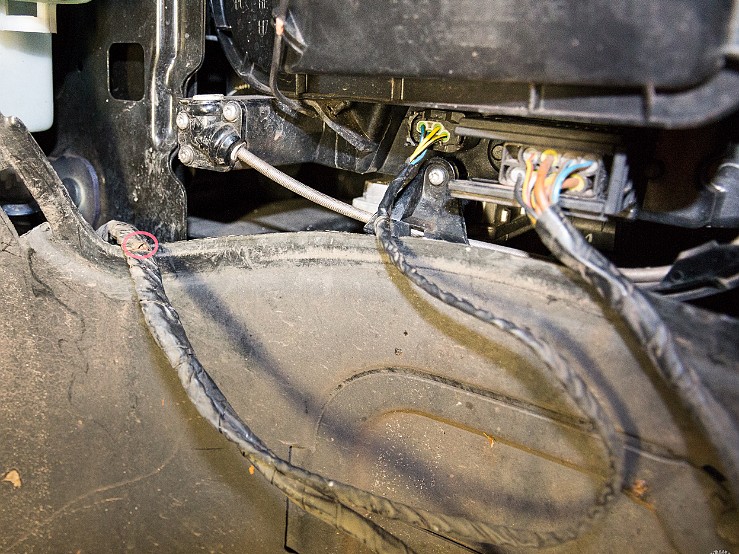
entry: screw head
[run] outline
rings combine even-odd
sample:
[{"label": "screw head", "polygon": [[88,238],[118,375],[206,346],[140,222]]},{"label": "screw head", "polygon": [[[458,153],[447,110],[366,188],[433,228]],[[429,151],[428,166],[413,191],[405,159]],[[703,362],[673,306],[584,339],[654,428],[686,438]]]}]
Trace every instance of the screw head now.
[{"label": "screw head", "polygon": [[431,185],[437,186],[441,185],[446,181],[447,177],[447,171],[443,167],[436,165],[438,166],[432,166],[427,172],[426,177]]},{"label": "screw head", "polygon": [[185,130],[188,128],[190,120],[188,114],[185,112],[179,112],[176,117],[176,126],[181,130]]},{"label": "screw head", "polygon": [[192,163],[195,157],[195,154],[193,150],[190,146],[185,145],[180,147],[178,155],[179,159],[182,163],[186,165]]},{"label": "screw head", "polygon": [[235,102],[229,102],[224,105],[223,110],[223,117],[226,121],[230,122],[234,122],[238,118],[240,114],[240,108]]}]

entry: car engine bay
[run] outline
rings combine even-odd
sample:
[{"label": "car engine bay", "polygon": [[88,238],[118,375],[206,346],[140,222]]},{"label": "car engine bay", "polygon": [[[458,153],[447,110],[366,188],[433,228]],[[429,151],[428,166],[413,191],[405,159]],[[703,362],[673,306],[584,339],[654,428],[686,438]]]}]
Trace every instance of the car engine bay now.
[{"label": "car engine bay", "polygon": [[0,1],[0,274],[3,280],[0,327],[0,552],[429,552],[731,552],[739,545],[739,2],[728,0],[586,0],[453,0],[350,2],[290,0]]}]

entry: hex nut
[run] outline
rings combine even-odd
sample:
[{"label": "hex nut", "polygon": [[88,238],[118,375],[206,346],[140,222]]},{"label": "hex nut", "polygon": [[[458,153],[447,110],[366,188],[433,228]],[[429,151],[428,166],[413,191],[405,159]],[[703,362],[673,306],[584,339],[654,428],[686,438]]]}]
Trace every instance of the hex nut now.
[{"label": "hex nut", "polygon": [[447,171],[442,167],[437,165],[430,168],[427,173],[426,177],[431,185],[438,186],[442,185],[446,181],[447,177]]}]

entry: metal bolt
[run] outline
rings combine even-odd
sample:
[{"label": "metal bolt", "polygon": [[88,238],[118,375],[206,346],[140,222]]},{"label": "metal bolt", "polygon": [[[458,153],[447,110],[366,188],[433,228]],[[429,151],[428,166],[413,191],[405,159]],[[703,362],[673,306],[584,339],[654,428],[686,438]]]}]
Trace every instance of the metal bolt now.
[{"label": "metal bolt", "polygon": [[426,175],[428,182],[432,185],[437,186],[441,185],[446,181],[447,177],[447,173],[443,167],[439,166],[434,166],[429,169]]},{"label": "metal bolt", "polygon": [[190,146],[185,145],[180,148],[178,156],[181,162],[186,165],[192,163],[195,157],[195,154],[193,150]]},{"label": "metal bolt", "polygon": [[229,102],[224,105],[223,110],[223,117],[226,121],[230,122],[234,122],[238,118],[240,114],[240,108],[235,102]]},{"label": "metal bolt", "polygon": [[176,117],[176,126],[181,130],[185,130],[188,128],[190,120],[188,114],[185,112],[179,112]]},{"label": "metal bolt", "polygon": [[499,144],[495,146],[494,146],[492,150],[491,154],[493,158],[494,159],[498,161],[502,160],[503,155],[504,151],[503,145]]}]

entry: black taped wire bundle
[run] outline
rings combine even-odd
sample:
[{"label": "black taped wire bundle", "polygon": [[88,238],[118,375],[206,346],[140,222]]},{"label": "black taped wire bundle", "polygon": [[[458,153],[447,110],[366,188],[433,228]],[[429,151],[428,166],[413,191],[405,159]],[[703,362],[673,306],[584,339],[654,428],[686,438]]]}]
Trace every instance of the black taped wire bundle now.
[{"label": "black taped wire bundle", "polygon": [[[155,259],[140,256],[151,252],[152,246],[142,240],[127,250],[139,256],[126,258],[145,321],[154,339],[176,371],[186,393],[198,412],[225,437],[236,444],[247,459],[268,481],[284,493],[289,500],[309,513],[352,536],[373,551],[385,553],[412,553],[402,541],[362,514],[372,513],[462,541],[524,547],[550,547],[574,540],[602,516],[620,488],[622,463],[622,448],[609,421],[582,381],[568,369],[552,349],[532,337],[528,331],[519,328],[509,322],[504,327],[531,346],[535,352],[547,357],[545,361],[585,413],[592,419],[594,427],[603,439],[608,451],[609,475],[596,503],[579,523],[564,530],[539,532],[433,513],[385,498],[341,482],[331,480],[294,465],[274,454],[241,419],[196,357],[179,317],[165,293],[160,270]],[[125,237],[137,230],[126,223],[110,222],[99,231],[104,238],[122,244]],[[393,184],[396,194],[418,171],[418,167],[407,165]],[[377,219],[376,227],[385,242],[386,215]],[[489,313],[479,310],[476,317]]]},{"label": "black taped wire bundle", "polygon": [[[528,546],[550,546],[574,539],[591,527],[593,523],[604,516],[608,507],[620,490],[622,481],[623,451],[612,424],[599,403],[576,373],[572,371],[562,357],[547,343],[538,338],[530,331],[475,305],[471,302],[443,289],[408,263],[401,243],[394,235],[393,229],[394,223],[391,217],[395,200],[402,189],[412,182],[419,170],[419,166],[407,163],[389,186],[381,202],[373,223],[376,236],[395,267],[420,288],[437,299],[498,328],[513,336],[535,353],[541,359],[570,397],[588,418],[603,441],[608,454],[608,478],[596,498],[595,503],[583,518],[570,528],[549,534],[545,534],[527,530],[507,529],[506,533],[512,544],[524,544]],[[535,537],[536,543],[530,542]],[[480,523],[482,527],[488,524]]]},{"label": "black taped wire bundle", "polygon": [[559,260],[579,273],[624,320],[644,347],[650,359],[664,380],[670,385],[701,425],[725,466],[729,485],[735,498],[739,498],[739,430],[729,415],[701,382],[694,369],[684,362],[679,353],[671,332],[644,292],[640,290],[598,251],[591,246],[564,216],[559,208],[555,205],[542,212],[537,221],[536,230],[544,243]]},{"label": "black taped wire bundle", "polygon": [[[375,552],[407,553],[411,552],[401,541],[368,519],[360,515],[339,498],[342,493],[350,498],[357,489],[336,483],[292,465],[275,454],[261,441],[241,419],[196,357],[177,312],[171,304],[165,292],[159,267],[154,258],[137,258],[127,255],[126,259],[147,327],[177,373],[181,383],[193,405],[204,418],[229,440],[235,443],[253,466],[294,503],[309,513],[351,535]],[[125,237],[137,230],[128,224],[112,221],[99,230],[106,240],[111,239],[122,245]],[[129,247],[130,252],[140,256],[151,251],[151,246],[142,240],[133,248]]]}]

